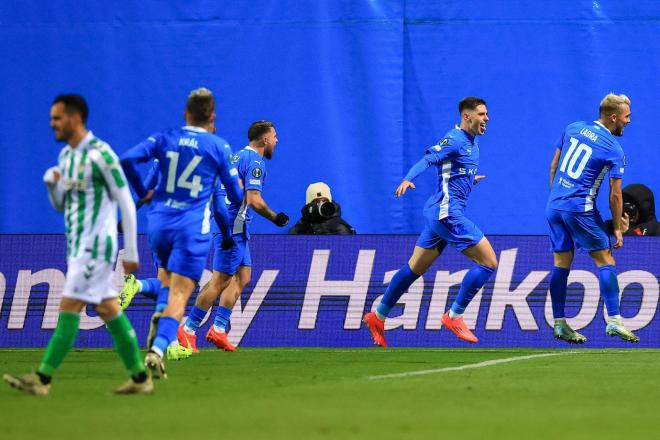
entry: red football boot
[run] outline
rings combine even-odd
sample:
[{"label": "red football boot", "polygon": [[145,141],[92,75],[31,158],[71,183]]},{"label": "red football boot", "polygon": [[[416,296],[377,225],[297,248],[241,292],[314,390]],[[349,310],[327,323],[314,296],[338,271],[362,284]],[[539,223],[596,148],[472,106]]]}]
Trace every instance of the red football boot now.
[{"label": "red football boot", "polygon": [[442,317],[441,321],[443,326],[444,326],[451,331],[460,339],[467,342],[472,343],[477,343],[478,339],[470,330],[465,323],[462,316],[452,320],[446,312]]},{"label": "red football boot", "polygon": [[217,348],[226,351],[233,352],[237,349],[228,340],[227,333],[223,332],[218,332],[214,330],[213,325],[209,330],[206,335],[206,340],[214,344]]},{"label": "red football boot", "polygon": [[363,320],[370,332],[372,337],[375,344],[384,348],[387,348],[387,343],[384,337],[384,322],[379,319],[373,311],[364,315]]},{"label": "red football boot", "polygon": [[186,332],[183,325],[179,325],[177,332],[177,339],[180,345],[184,347],[192,349],[192,353],[199,353],[196,343],[196,334],[190,334]]}]

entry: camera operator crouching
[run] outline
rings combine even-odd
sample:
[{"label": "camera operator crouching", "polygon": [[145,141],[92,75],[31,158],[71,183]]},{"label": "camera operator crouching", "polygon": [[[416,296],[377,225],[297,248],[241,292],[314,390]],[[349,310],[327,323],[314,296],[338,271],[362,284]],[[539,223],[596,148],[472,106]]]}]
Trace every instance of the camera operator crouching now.
[{"label": "camera operator crouching", "polygon": [[322,182],[318,182],[309,185],[306,191],[306,204],[301,211],[302,216],[290,230],[288,234],[311,235],[352,235],[356,233],[354,228],[341,218],[341,209],[339,204],[332,200],[330,189],[328,185]]},{"label": "camera operator crouching", "polygon": [[[623,201],[623,215],[624,225],[628,222],[628,228],[624,235],[635,236],[660,236],[660,223],[656,220],[654,194],[650,188],[642,184],[630,184],[622,189]],[[607,220],[606,225],[608,233],[612,233],[613,228],[611,220]]]}]

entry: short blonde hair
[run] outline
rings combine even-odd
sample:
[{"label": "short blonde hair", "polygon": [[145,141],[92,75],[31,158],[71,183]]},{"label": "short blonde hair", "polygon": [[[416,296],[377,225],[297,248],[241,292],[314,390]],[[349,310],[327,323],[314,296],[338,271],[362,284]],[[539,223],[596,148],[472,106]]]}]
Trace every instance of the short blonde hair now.
[{"label": "short blonde hair", "polygon": [[600,115],[605,116],[609,116],[613,114],[617,113],[622,105],[626,104],[630,107],[631,101],[627,96],[623,94],[618,95],[613,93],[609,93],[604,97],[600,103]]},{"label": "short blonde hair", "polygon": [[208,88],[200,87],[190,92],[187,99],[186,110],[191,121],[196,124],[201,124],[209,122],[214,111],[214,97],[212,93]]}]

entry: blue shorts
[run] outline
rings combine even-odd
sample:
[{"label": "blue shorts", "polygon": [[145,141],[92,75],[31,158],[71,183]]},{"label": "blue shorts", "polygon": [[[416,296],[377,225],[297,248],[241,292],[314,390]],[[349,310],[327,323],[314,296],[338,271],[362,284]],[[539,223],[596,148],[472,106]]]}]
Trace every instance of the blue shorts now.
[{"label": "blue shorts", "polygon": [[484,236],[481,230],[470,220],[464,216],[460,215],[451,215],[443,220],[436,220],[425,217],[426,221],[426,225],[415,245],[426,249],[436,248],[441,252],[447,244],[459,251],[462,251],[477,244]]},{"label": "blue shorts", "polygon": [[221,246],[222,238],[222,234],[216,233],[213,237],[214,254],[213,261],[213,270],[230,275],[234,275],[237,271],[239,266],[252,266],[249,246],[249,240],[242,234],[234,235],[235,246],[228,250],[222,250]]},{"label": "blue shorts", "polygon": [[200,280],[207,261],[208,253],[210,245],[210,234],[192,233],[184,229],[154,229],[149,229],[149,243],[155,258],[154,262],[158,268],[163,268],[171,272],[190,278],[196,282]]},{"label": "blue shorts", "polygon": [[610,242],[607,234],[605,225],[599,213],[595,210],[584,212],[577,212],[565,211],[547,208],[546,215],[550,229],[550,238],[553,252],[564,252],[571,251],[576,247],[579,249],[589,252],[606,249],[610,249]]}]

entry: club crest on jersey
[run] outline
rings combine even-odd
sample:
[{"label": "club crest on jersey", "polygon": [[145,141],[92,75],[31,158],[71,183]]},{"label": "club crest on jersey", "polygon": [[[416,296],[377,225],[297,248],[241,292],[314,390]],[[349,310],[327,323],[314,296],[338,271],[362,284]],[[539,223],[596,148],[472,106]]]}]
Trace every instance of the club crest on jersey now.
[{"label": "club crest on jersey", "polygon": [[443,146],[448,144],[449,142],[450,141],[446,138],[440,141],[434,146],[431,148],[437,151],[441,151],[441,150]]},{"label": "club crest on jersey", "polygon": [[235,154],[230,156],[229,160],[231,164],[234,164],[238,162],[239,158],[238,154]]},{"label": "club crest on jersey", "polygon": [[252,171],[252,176],[256,178],[260,178],[261,177],[263,173],[261,169],[259,168],[254,168]]}]

